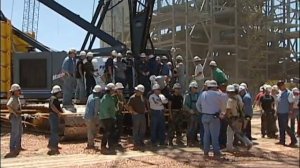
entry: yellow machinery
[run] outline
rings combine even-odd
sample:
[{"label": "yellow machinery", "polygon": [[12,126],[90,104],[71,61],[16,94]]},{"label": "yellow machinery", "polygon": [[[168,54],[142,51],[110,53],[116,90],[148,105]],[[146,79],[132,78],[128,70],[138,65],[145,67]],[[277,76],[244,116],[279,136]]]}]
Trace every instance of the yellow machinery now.
[{"label": "yellow machinery", "polygon": [[[28,52],[28,50],[31,46],[23,40],[14,34],[13,34],[11,22],[8,20],[4,21],[1,21],[1,55],[0,59],[1,79],[1,87],[0,91],[1,93],[1,97],[6,97],[8,91],[12,82],[12,58],[13,60],[12,53],[15,52],[19,52],[23,53]],[[34,37],[34,34],[30,35]]]}]

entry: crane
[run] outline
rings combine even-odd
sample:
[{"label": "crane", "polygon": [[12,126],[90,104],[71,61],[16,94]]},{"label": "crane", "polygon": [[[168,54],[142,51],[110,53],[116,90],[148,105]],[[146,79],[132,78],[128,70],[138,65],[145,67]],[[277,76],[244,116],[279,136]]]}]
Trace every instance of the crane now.
[{"label": "crane", "polygon": [[22,31],[28,33],[32,34],[36,39],[37,36],[38,29],[39,13],[40,3],[36,0],[24,0],[23,18],[22,25]]}]

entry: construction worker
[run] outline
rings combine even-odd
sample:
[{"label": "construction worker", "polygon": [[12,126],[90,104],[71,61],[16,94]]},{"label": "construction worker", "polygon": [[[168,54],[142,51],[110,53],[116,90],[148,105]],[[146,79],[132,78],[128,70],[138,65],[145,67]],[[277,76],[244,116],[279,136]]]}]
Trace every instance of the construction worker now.
[{"label": "construction worker", "polygon": [[158,72],[157,67],[158,69],[158,64],[156,60],[156,57],[152,54],[150,54],[149,57],[149,64],[150,72],[150,76],[153,75],[159,75],[155,72]]},{"label": "construction worker", "polygon": [[133,72],[134,68],[133,69],[134,65],[134,59],[132,57],[132,51],[130,50],[129,49],[126,53],[126,61],[125,59],[126,67],[126,71],[125,71],[128,87],[131,93],[134,91],[133,76],[134,76]]},{"label": "construction worker", "polygon": [[202,88],[202,86],[204,83],[204,79],[203,66],[201,64],[201,58],[197,56],[195,56],[193,60],[195,65],[195,69],[193,77],[196,81],[198,84],[198,86]]},{"label": "construction worker", "polygon": [[179,56],[176,56],[176,72],[177,72],[175,77],[177,78],[177,82],[179,83],[182,88],[181,91],[182,89],[182,93],[184,93],[185,89],[185,67],[183,61],[183,59],[181,55],[177,55]]},{"label": "construction worker", "polygon": [[[295,121],[297,118],[298,128],[299,126],[299,105],[298,107],[299,101],[299,89],[296,87],[291,90],[291,93],[289,97],[289,102],[291,102],[292,106],[292,114],[290,116],[290,125],[291,129],[294,134],[296,133],[295,130]],[[297,132],[298,134],[299,136],[299,131]]]},{"label": "construction worker", "polygon": [[93,93],[90,95],[89,96],[87,101],[86,106],[84,117],[87,129],[87,135],[88,141],[86,149],[94,149],[95,147],[94,139],[96,135],[97,131],[97,124],[99,120],[98,114],[100,110],[100,100],[102,89],[100,85],[96,85],[93,89]]},{"label": "construction worker", "polygon": [[209,65],[211,67],[213,75],[213,79],[217,82],[218,85],[225,84],[228,82],[228,78],[226,74],[220,69],[217,67],[217,63],[215,61],[211,61]]},{"label": "construction worker", "polygon": [[77,61],[76,66],[76,73],[75,75],[77,83],[76,87],[75,98],[76,99],[78,103],[83,103],[85,100],[86,93],[85,89],[84,74],[84,64],[83,62],[86,58],[86,53],[85,51],[81,51],[79,55],[80,55],[80,57]]},{"label": "construction worker", "polygon": [[116,122],[115,137],[114,135],[116,143],[120,142],[122,133],[123,133],[123,116],[122,112],[126,109],[126,101],[123,94],[124,88],[123,84],[118,82],[118,83],[115,84],[116,96],[115,94],[117,101],[117,109],[116,118]]},{"label": "construction worker", "polygon": [[266,85],[265,89],[265,93],[260,99],[260,104],[262,108],[263,111],[262,116],[263,114],[262,131],[262,137],[264,138],[266,134],[269,138],[277,138],[276,135],[277,130],[276,125],[276,121],[275,104],[275,100],[273,96],[271,96],[271,91],[272,87],[270,85]]},{"label": "construction worker", "polygon": [[[117,103],[115,97],[114,99],[115,91],[115,85],[112,83],[108,83],[110,84],[107,84],[105,89],[106,91],[103,97],[101,98],[100,103],[100,110],[99,115],[100,121],[103,127],[103,134],[101,142],[101,152],[104,153],[111,152],[109,151],[113,150],[114,143],[113,138],[114,129],[116,117],[116,112],[117,108],[116,105]],[[108,148],[107,146],[108,144]]]},{"label": "construction worker", "polygon": [[127,104],[129,112],[132,114],[132,132],[134,143],[134,149],[137,150],[145,145],[144,143],[144,139],[146,130],[146,120],[145,116],[146,108],[146,100],[143,95],[145,90],[144,86],[143,85],[139,85],[135,87],[135,92],[129,99]]},{"label": "construction worker", "polygon": [[176,132],[176,144],[179,145],[183,145],[182,139],[183,127],[183,120],[185,117],[184,113],[183,112],[183,97],[181,93],[181,86],[179,83],[175,83],[173,87],[174,92],[175,93],[170,96],[169,101],[168,107],[169,111],[169,120],[168,125],[169,129],[168,132],[169,146],[173,146],[173,140]]},{"label": "construction worker", "polygon": [[62,66],[62,72],[64,73],[63,84],[63,103],[62,101],[63,107],[68,107],[73,106],[72,100],[74,91],[75,91],[75,77],[76,61],[75,59],[76,55],[76,50],[74,49],[70,49],[68,53],[68,55],[64,60]]},{"label": "construction worker", "polygon": [[196,145],[197,131],[198,125],[198,121],[199,113],[197,109],[196,105],[198,98],[199,95],[198,90],[198,85],[196,81],[194,81],[189,84],[189,92],[185,95],[183,105],[183,107],[186,112],[188,112],[188,117],[187,124],[188,122],[187,135],[187,146],[192,147]]},{"label": "construction worker", "polygon": [[206,160],[209,156],[210,144],[212,144],[213,148],[214,157],[218,159],[221,157],[219,142],[220,122],[219,116],[220,112],[225,113],[222,111],[224,100],[222,93],[218,90],[217,82],[213,80],[207,82],[207,91],[202,92],[202,93],[199,98],[200,99],[199,101],[201,105],[202,113],[202,121],[204,129],[204,143],[203,141],[204,147],[203,145],[204,153],[204,157]]},{"label": "construction worker", "polygon": [[125,75],[126,68],[126,64],[122,61],[122,57],[123,57],[121,53],[118,53],[116,58],[117,58],[115,63],[114,61],[115,80],[116,83],[122,83],[123,86],[126,86],[127,85],[126,74]]},{"label": "construction worker", "polygon": [[84,65],[85,72],[86,86],[86,93],[87,97],[91,94],[93,89],[96,84],[95,78],[94,77],[94,73],[96,70],[94,68],[93,63],[92,65],[93,54],[92,52],[88,52],[86,58],[87,56],[87,61]]},{"label": "construction worker", "polygon": [[106,83],[108,83],[112,82],[113,78],[114,70],[113,72],[114,68],[114,64],[113,61],[116,56],[117,56],[117,53],[114,49],[111,53],[110,57],[107,60],[105,64]]},{"label": "construction worker", "polygon": [[142,84],[145,88],[145,93],[143,94],[147,94],[151,89],[149,78],[150,76],[150,70],[149,65],[147,60],[146,55],[145,53],[141,53],[140,58],[141,58],[141,62],[139,63],[138,72],[138,79],[140,80],[138,80],[140,84]]},{"label": "construction worker", "polygon": [[63,112],[63,111],[61,108],[59,99],[62,95],[62,91],[60,87],[61,86],[56,85],[54,86],[53,87],[51,92],[52,96],[50,97],[49,104],[49,114],[50,132],[50,136],[48,146],[49,150],[48,154],[51,155],[59,154],[59,145],[58,147],[59,139],[59,125],[60,117]]},{"label": "construction worker", "polygon": [[253,140],[255,139],[251,136],[251,120],[253,115],[252,100],[251,96],[250,95],[247,91],[247,87],[246,89],[245,85],[240,85],[239,88],[239,93],[242,98],[242,99],[244,106],[243,105],[243,110],[245,114],[245,119],[244,124],[243,131],[248,138],[248,139]]},{"label": "construction worker", "polygon": [[160,146],[164,146],[165,144],[165,120],[164,111],[165,109],[164,104],[167,104],[168,102],[167,98],[162,94],[161,93],[161,89],[159,85],[160,84],[154,84],[152,88],[152,89],[154,93],[150,95],[149,100],[150,107],[151,113],[150,111],[151,123],[151,140],[152,144],[154,147],[157,146],[158,141],[159,143]]},{"label": "construction worker", "polygon": [[244,115],[243,108],[244,104],[243,103],[238,96],[239,96],[236,92],[236,88],[232,85],[228,85],[226,89],[228,96],[227,104],[226,109],[226,117],[228,121],[227,135],[227,139],[226,150],[230,152],[235,150],[234,146],[233,148],[233,142],[235,134],[237,138],[244,143],[248,150],[253,146],[252,142],[243,134],[242,129],[245,113]]},{"label": "construction worker", "polygon": [[170,77],[169,71],[170,71],[168,64],[167,66],[168,58],[165,56],[163,56],[161,57],[162,65],[161,71],[159,75],[164,76]]},{"label": "construction worker", "polygon": [[23,133],[22,118],[21,113],[22,115],[21,103],[20,99],[21,91],[21,87],[17,84],[12,84],[11,87],[10,91],[9,89],[10,95],[10,97],[6,105],[9,111],[9,117],[8,117],[11,124],[10,147],[9,145],[10,153],[5,157],[13,157],[17,156],[22,149],[21,145],[22,133]]},{"label": "construction worker", "polygon": [[278,121],[280,136],[280,140],[277,144],[285,145],[285,133],[287,132],[291,139],[291,144],[290,142],[289,146],[294,146],[297,142],[297,138],[296,140],[295,134],[293,134],[291,129],[288,125],[289,117],[293,112],[292,105],[293,102],[289,102],[288,98],[291,93],[286,87],[284,81],[279,81],[277,84],[277,85],[281,92],[280,93],[278,96],[278,107],[277,111]]}]

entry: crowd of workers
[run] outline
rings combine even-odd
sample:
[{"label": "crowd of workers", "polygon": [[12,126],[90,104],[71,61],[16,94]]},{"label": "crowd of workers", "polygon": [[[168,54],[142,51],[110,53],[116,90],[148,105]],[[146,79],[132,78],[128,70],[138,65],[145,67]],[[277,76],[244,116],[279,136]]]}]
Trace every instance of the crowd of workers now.
[{"label": "crowd of workers", "polygon": [[[295,134],[295,120],[297,119],[298,129],[296,133],[300,134],[299,123],[299,89],[294,87],[291,91],[287,89],[283,81],[279,81],[276,85],[272,86],[265,84],[261,88],[253,103],[247,84],[228,84],[228,77],[217,65],[214,60],[209,63],[213,76],[212,80],[204,77],[202,61],[198,56],[194,57],[195,71],[193,78],[185,91],[186,76],[182,57],[178,54],[175,65],[169,63],[166,56],[160,57],[152,55],[140,54],[140,61],[135,68],[133,59],[129,50],[126,54],[127,58],[122,60],[122,54],[113,51],[105,66],[105,74],[103,78],[106,83],[105,87],[98,85],[94,79],[94,68],[91,62],[94,54],[80,52],[80,58],[75,61],[76,51],[70,50],[69,55],[63,62],[62,69],[65,74],[63,89],[57,85],[52,88],[49,104],[49,119],[51,136],[48,143],[49,154],[59,154],[59,139],[58,132],[59,118],[63,110],[60,103],[59,98],[63,98],[63,106],[72,104],[72,95],[74,91],[74,81],[77,80],[76,94],[75,98],[83,102],[87,95],[86,107],[84,117],[87,127],[88,149],[95,148],[95,137],[98,132],[98,123],[103,130],[103,135],[101,141],[101,151],[105,153],[113,150],[120,141],[123,130],[123,112],[128,111],[132,117],[132,133],[134,145],[134,149],[139,150],[145,146],[146,118],[150,118],[151,145],[155,147],[168,145],[173,146],[175,141],[177,145],[184,145],[183,136],[187,137],[187,146],[192,147],[201,146],[204,151],[204,156],[207,158],[212,144],[214,157],[220,158],[222,147],[230,152],[238,150],[237,146],[243,144],[248,150],[252,147],[254,139],[251,134],[251,122],[254,106],[261,108],[261,131],[262,137],[277,138],[276,118],[278,119],[280,144],[285,145],[285,132],[291,137],[291,146],[295,145],[297,141]],[[11,96],[7,104],[10,111],[10,120],[12,125],[10,147],[11,152],[18,152],[22,149],[21,144],[22,127],[21,122],[21,106],[19,98],[21,87],[17,84],[13,84],[11,88]],[[123,94],[126,87],[135,91],[128,100],[125,99]],[[134,73],[134,69],[137,73],[138,85],[133,86]],[[166,127],[166,113],[168,120]]]}]

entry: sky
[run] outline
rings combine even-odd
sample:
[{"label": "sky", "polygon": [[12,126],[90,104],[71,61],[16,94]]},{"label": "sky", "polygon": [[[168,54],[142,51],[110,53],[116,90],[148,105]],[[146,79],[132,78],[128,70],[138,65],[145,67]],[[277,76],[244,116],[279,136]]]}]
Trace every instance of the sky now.
[{"label": "sky", "polygon": [[[41,3],[40,2],[39,21],[38,27],[37,40],[45,45],[55,50],[60,51],[64,50],[66,51],[71,48],[80,49],[86,34],[86,31],[70,21],[66,19],[62,16],[58,14]],[[24,0],[1,0],[1,9],[5,16],[10,20],[11,20],[13,25],[22,31],[22,22],[23,16]],[[80,15],[81,17],[90,22],[92,17],[94,0],[55,0],[60,4],[69,9],[75,13]],[[98,39],[95,40],[94,47],[100,47],[100,43]],[[98,0],[95,0],[95,9],[98,2]]]}]

